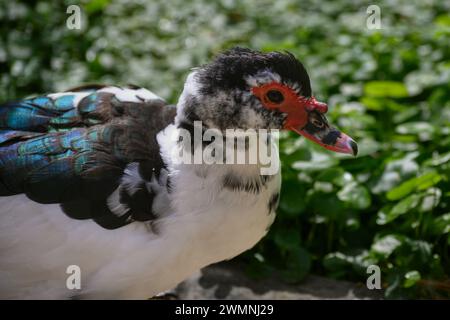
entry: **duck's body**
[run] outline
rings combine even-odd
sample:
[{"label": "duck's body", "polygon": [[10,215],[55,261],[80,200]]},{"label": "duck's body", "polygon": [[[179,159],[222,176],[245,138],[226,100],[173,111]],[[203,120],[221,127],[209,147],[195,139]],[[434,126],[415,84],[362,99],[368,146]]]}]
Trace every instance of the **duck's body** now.
[{"label": "duck's body", "polygon": [[[311,95],[309,80],[303,67],[293,56],[276,53],[264,54],[238,48],[221,55],[210,64],[190,74],[176,108],[168,105],[160,98],[146,89],[99,86],[83,87],[67,92],[43,96],[0,106],[0,196],[0,265],[0,298],[147,298],[170,289],[199,269],[212,263],[231,258],[252,247],[265,235],[274,220],[281,185],[280,168],[276,141],[270,134],[262,142],[271,150],[272,170],[269,174],[261,168],[268,164],[258,161],[249,164],[196,162],[192,164],[182,160],[183,151],[193,156],[195,149],[205,150],[203,143],[196,145],[181,138],[187,132],[194,130],[196,121],[201,121],[200,131],[211,129],[223,134],[227,129],[292,129],[331,149],[344,152],[355,152],[354,142],[329,125],[323,116],[326,106],[306,97]],[[81,283],[79,288],[68,285],[68,279],[74,274],[70,266],[78,266]],[[243,150],[248,153],[253,151],[251,142]],[[225,150],[217,149],[213,155],[225,154]]]},{"label": "duck's body", "polygon": [[[229,189],[223,186],[224,176],[231,174],[245,175],[250,179],[259,176],[259,171],[240,167],[233,169],[220,165],[189,165],[185,168],[170,167],[172,191],[167,195],[163,186],[161,196],[170,198],[171,206],[155,221],[134,222],[113,230],[103,228],[97,224],[70,218],[62,210],[59,204],[39,204],[20,194],[0,199],[0,294],[2,298],[41,298],[45,299],[78,298],[111,298],[144,299],[170,289],[196,271],[209,264],[231,258],[252,247],[266,234],[275,217],[275,202],[280,188],[280,174],[276,175],[262,187],[261,192],[257,193]],[[78,265],[81,271],[81,290],[70,290],[65,286],[69,275],[65,272],[69,265]],[[167,131],[176,130],[172,125]]]}]

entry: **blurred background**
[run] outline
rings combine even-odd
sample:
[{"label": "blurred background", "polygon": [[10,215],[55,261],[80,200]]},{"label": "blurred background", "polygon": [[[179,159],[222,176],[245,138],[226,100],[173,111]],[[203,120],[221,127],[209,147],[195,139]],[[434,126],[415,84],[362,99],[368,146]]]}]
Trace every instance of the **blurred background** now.
[{"label": "blurred background", "polygon": [[[368,30],[367,25],[369,1],[351,0],[322,1],[318,0],[255,0],[247,1],[225,0],[145,0],[27,1],[0,2],[0,101],[18,99],[35,94],[63,90],[83,83],[134,84],[146,87],[174,104],[191,67],[206,63],[215,54],[236,44],[264,51],[289,50],[305,64],[310,75],[314,94],[330,106],[329,119],[358,141],[360,152],[357,158],[332,154],[294,135],[284,134],[280,142],[283,171],[282,195],[276,221],[267,237],[254,248],[237,258],[249,276],[259,280],[277,272],[287,283],[297,283],[310,274],[365,283],[368,276],[366,268],[374,263],[380,267],[382,285],[387,298],[450,298],[450,181],[450,2],[439,0],[405,0],[377,1],[381,14],[381,29]],[[67,6],[80,5],[82,17],[80,31],[66,28]]]}]

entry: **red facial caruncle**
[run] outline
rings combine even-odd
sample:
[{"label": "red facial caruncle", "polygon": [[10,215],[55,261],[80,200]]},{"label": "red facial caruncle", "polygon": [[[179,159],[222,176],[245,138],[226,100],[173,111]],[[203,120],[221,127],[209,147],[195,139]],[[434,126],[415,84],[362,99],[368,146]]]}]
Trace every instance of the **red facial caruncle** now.
[{"label": "red facial caruncle", "polygon": [[356,155],[357,151],[357,145],[351,138],[329,125],[325,117],[325,113],[329,110],[327,104],[318,101],[313,97],[305,97],[297,94],[290,86],[276,82],[271,82],[260,86],[256,86],[252,88],[252,93],[260,100],[264,107],[270,110],[278,110],[287,115],[284,125],[284,129],[292,130],[298,133],[332,151]]}]

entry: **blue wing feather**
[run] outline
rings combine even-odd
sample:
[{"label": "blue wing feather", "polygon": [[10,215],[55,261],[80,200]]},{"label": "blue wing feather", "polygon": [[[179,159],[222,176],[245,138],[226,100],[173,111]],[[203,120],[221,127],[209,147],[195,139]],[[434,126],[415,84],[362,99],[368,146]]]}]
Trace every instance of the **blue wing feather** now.
[{"label": "blue wing feather", "polygon": [[[150,179],[163,165],[155,134],[172,122],[175,116],[175,109],[166,105],[162,100],[151,101],[128,102],[119,100],[114,93],[117,88],[108,92],[100,91],[96,88],[53,95],[41,96],[16,102],[0,105],[0,196],[24,193],[31,199],[41,203],[60,203],[65,213],[73,218],[82,219],[91,218],[106,228],[116,228],[128,223],[130,214],[134,219],[143,220],[152,218],[151,199],[146,188],[142,189],[142,206],[131,205],[128,215],[118,217],[109,210],[106,199],[119,185],[125,166],[131,162],[138,162],[143,179]],[[136,201],[136,196],[124,197],[123,201]]]},{"label": "blue wing feather", "polygon": [[[45,181],[58,181],[65,184],[70,179],[80,176],[84,163],[89,157],[82,156],[93,152],[93,146],[97,137],[94,133],[101,129],[95,128],[89,131],[90,114],[94,114],[95,120],[101,123],[98,118],[99,99],[105,97],[92,90],[87,92],[71,93],[55,95],[41,96],[16,102],[11,102],[0,106],[0,177],[2,181],[1,195],[6,195],[24,192],[27,185],[35,185]],[[76,100],[78,94],[82,94],[84,98]],[[37,199],[47,203],[49,199]],[[79,105],[83,105],[83,110],[78,110]],[[64,190],[64,185],[59,186]],[[49,196],[53,201],[54,196]]]}]

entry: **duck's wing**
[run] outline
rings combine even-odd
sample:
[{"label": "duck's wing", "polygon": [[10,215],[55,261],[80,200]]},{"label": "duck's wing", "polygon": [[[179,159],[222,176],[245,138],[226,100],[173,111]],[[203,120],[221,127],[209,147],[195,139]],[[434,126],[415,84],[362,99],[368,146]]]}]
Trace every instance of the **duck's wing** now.
[{"label": "duck's wing", "polygon": [[154,177],[158,178],[160,172],[164,165],[156,138],[157,133],[173,122],[176,113],[175,108],[146,89],[135,87],[120,87],[92,85],[73,89],[65,92],[46,95],[0,105],[0,196],[10,196],[24,192],[31,200],[41,203],[60,203],[65,213],[74,218],[83,219],[93,219],[105,228],[116,228],[135,220],[148,220],[152,218],[152,204],[153,194],[148,184]]}]

